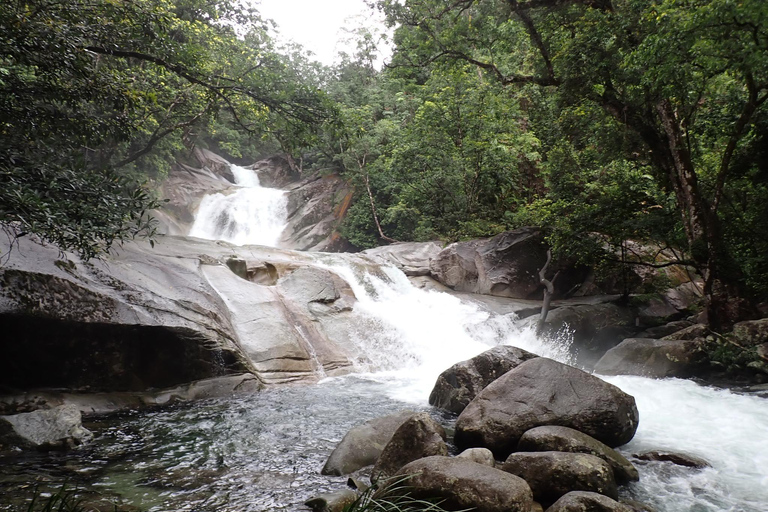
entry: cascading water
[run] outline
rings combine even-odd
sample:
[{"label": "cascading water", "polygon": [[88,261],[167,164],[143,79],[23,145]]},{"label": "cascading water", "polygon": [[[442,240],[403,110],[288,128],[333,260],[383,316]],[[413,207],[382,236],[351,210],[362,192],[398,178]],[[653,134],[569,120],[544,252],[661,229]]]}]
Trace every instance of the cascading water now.
[{"label": "cascading water", "polygon": [[238,245],[255,245],[276,246],[280,236],[286,225],[287,209],[287,198],[282,190],[261,187],[256,172],[233,164],[231,168],[238,189],[228,194],[218,193],[205,196],[201,202],[193,225],[190,231],[190,236],[212,240],[223,240]]},{"label": "cascading water", "polygon": [[[308,510],[300,504],[311,495],[343,488],[346,478],[319,476],[319,471],[334,446],[351,427],[367,419],[404,409],[429,410],[426,400],[438,374],[451,365],[499,344],[510,344],[564,362],[569,362],[568,342],[539,339],[511,315],[492,314],[449,294],[415,288],[401,271],[385,266],[372,273],[370,261],[355,255],[312,255],[317,264],[338,274],[350,284],[356,296],[355,311],[359,324],[354,340],[359,352],[355,374],[324,379],[318,385],[274,388],[253,395],[204,402],[158,411],[96,420],[90,427],[101,432],[86,458],[64,464],[63,474],[90,475],[91,484],[107,493],[120,495],[133,505],[152,512],[179,510],[250,512]],[[612,377],[606,379],[636,397],[641,423],[635,438],[620,451],[629,454],[649,450],[677,451],[705,458],[712,466],[702,471],[659,463],[639,464],[641,480],[621,489],[624,496],[651,504],[659,512],[765,512],[768,497],[768,399],[698,385],[690,381],[649,379],[638,377]],[[209,196],[201,205],[192,235],[241,243],[275,244],[285,219],[283,192],[260,188],[255,174],[242,168],[232,168],[241,187],[234,194]],[[12,475],[33,478],[38,468],[16,466]],[[443,421],[451,420],[432,410]]]}]

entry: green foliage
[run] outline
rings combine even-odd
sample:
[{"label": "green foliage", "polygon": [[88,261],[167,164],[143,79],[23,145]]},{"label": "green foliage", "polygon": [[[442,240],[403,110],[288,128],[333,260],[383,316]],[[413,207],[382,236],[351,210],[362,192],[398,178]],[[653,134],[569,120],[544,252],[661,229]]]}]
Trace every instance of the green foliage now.
[{"label": "green foliage", "polygon": [[86,508],[83,504],[81,499],[77,497],[76,489],[70,489],[65,484],[57,492],[52,494],[48,497],[42,499],[38,490],[36,490],[30,503],[26,509],[26,512],[85,512]]},{"label": "green foliage", "polygon": [[[685,252],[706,278],[749,286],[754,294],[767,298],[765,232],[755,219],[765,217],[765,121],[768,84],[768,4],[760,0],[653,0],[508,2],[503,0],[459,0],[448,5],[438,0],[377,1],[396,29],[393,68],[420,84],[426,84],[447,67],[467,63],[480,79],[504,85],[517,97],[525,132],[536,144],[513,139],[519,154],[535,153],[532,173],[543,181],[529,194],[514,191],[516,201],[503,203],[506,210],[503,217],[505,225],[538,224],[549,228],[549,239],[557,251],[585,262],[608,258],[627,238],[653,242]],[[450,104],[443,96],[432,107],[420,106],[428,134],[439,149],[440,134],[451,130],[442,111]],[[454,202],[461,181],[441,180],[440,196]]]},{"label": "green foliage", "polygon": [[[0,3],[0,223],[13,236],[30,232],[90,259],[118,242],[154,232],[146,211],[156,206],[141,182],[163,177],[176,156],[212,130],[212,140],[233,154],[241,153],[246,139],[273,139],[286,149],[312,140],[315,127],[334,112],[316,85],[297,75],[287,58],[277,54],[261,19],[241,2],[194,0],[177,2],[150,0],[90,2],[82,1],[35,0]],[[234,26],[242,27],[245,33],[237,34]]]},{"label": "green foliage", "polygon": [[424,500],[411,497],[407,482],[410,476],[404,477],[394,477],[382,482],[378,482],[369,488],[353,503],[344,508],[342,512],[444,512],[439,500]]}]

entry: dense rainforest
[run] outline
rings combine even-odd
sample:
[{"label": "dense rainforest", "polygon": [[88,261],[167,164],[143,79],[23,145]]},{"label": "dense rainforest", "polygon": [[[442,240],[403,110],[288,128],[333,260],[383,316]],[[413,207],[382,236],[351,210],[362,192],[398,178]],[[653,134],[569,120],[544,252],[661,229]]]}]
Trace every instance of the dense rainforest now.
[{"label": "dense rainforest", "polygon": [[300,48],[279,47],[270,36],[272,26],[247,4],[231,1],[184,0],[80,1],[35,0],[2,2],[0,12],[0,222],[10,238],[32,233],[89,258],[137,235],[154,235],[149,211],[159,205],[152,192],[174,160],[183,160],[193,146],[209,147],[238,162],[280,151],[289,154],[302,173],[338,173],[355,186],[355,198],[340,231],[354,247],[365,248],[396,241],[457,240],[489,236],[520,226],[541,225],[556,256],[611,272],[626,265],[655,266],[683,264],[695,269],[703,279],[710,325],[718,330],[751,315],[755,304],[768,298],[768,6],[763,0],[387,0],[374,2],[394,30],[394,56],[381,70],[375,66],[380,33],[375,27],[356,30],[357,48],[332,67],[319,65]]}]

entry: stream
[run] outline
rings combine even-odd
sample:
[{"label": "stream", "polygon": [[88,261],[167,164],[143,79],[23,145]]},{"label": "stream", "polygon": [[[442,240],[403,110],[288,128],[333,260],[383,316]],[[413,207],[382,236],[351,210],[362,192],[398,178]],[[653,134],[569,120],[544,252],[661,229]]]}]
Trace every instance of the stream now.
[{"label": "stream", "polygon": [[[513,345],[566,363],[571,361],[569,339],[541,340],[512,315],[493,315],[451,295],[415,288],[403,273],[392,267],[384,267],[381,274],[373,276],[353,265],[354,255],[326,255],[318,258],[351,285],[357,298],[356,310],[370,320],[356,340],[361,355],[351,375],[322,379],[318,384],[274,387],[253,395],[193,402],[154,411],[131,412],[90,419],[86,425],[97,437],[87,448],[68,453],[20,455],[13,465],[0,466],[0,492],[4,493],[15,483],[45,476],[52,485],[67,481],[146,511],[251,512],[308,510],[301,504],[315,493],[343,488],[347,477],[329,477],[318,474],[331,451],[350,428],[366,420],[404,409],[428,411],[450,430],[455,417],[431,409],[426,402],[437,375],[451,365],[499,344]],[[636,398],[641,422],[634,440],[619,450],[627,456],[647,450],[670,450],[705,458],[712,466],[702,470],[655,462],[637,463],[641,481],[622,488],[622,496],[647,503],[660,512],[765,512],[768,508],[768,399],[677,379],[657,380],[630,376],[605,378]],[[203,201],[191,236],[239,243],[275,244],[284,223],[283,192],[261,188],[252,170],[233,169],[241,188],[231,195],[217,194]]]}]

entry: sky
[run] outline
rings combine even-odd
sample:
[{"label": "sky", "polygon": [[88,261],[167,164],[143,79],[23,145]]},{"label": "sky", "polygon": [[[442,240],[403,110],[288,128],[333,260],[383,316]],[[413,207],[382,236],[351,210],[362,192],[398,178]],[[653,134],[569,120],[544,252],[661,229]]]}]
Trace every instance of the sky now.
[{"label": "sky", "polygon": [[370,10],[366,5],[364,0],[255,0],[262,17],[274,20],[281,35],[298,43],[314,53],[317,60],[327,65],[333,65],[338,50],[345,50],[344,44],[339,42],[346,37],[341,28],[345,26],[354,29],[362,24],[381,24],[381,15]]}]

